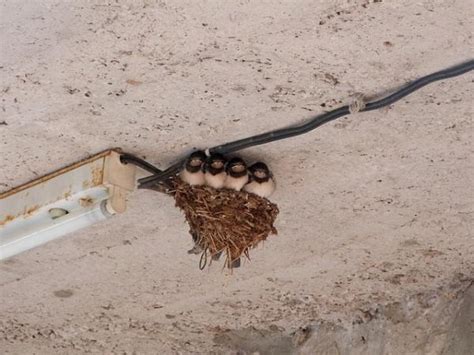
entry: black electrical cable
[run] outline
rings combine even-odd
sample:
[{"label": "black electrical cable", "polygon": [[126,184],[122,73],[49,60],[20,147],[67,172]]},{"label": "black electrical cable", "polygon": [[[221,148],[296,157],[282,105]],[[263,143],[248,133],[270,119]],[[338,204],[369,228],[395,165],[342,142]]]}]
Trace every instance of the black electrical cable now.
[{"label": "black electrical cable", "polygon": [[159,169],[146,161],[131,154],[127,153],[122,153],[120,156],[120,160],[122,164],[132,164],[137,166],[153,174],[159,174],[163,171]]},{"label": "black electrical cable", "polygon": [[[144,170],[149,172],[155,175],[151,175],[156,177],[156,173],[157,174],[161,174],[163,171],[143,159],[131,154],[127,153],[122,153],[120,156],[120,160],[122,164],[132,164],[139,167]],[[172,187],[167,179],[163,179],[154,183],[152,187],[149,188],[160,192],[167,193],[172,190]]]},{"label": "black electrical cable", "polygon": [[[240,150],[303,134],[313,130],[322,125],[336,119],[351,114],[349,106],[344,106],[332,111],[319,115],[300,125],[280,129],[242,139],[214,147],[209,149],[209,153],[215,153],[228,154]],[[466,73],[474,69],[474,60],[470,60],[461,64],[427,75],[411,82],[395,92],[379,100],[367,103],[358,111],[365,112],[375,110],[392,104],[419,89],[433,82],[461,75]],[[143,178],[139,180],[139,188],[147,188],[160,181],[164,180],[178,172],[184,161],[179,161],[160,173],[147,177]]]},{"label": "black electrical cable", "polygon": [[[274,141],[287,138],[306,133],[328,122],[346,115],[350,114],[349,106],[345,106],[318,116],[301,125],[277,130],[221,145],[210,149],[210,153],[217,153],[225,154],[257,145],[265,144]],[[410,83],[401,89],[390,95],[377,101],[366,103],[364,108],[359,111],[361,112],[371,111],[390,105],[404,97],[425,86],[433,82],[463,74],[474,69],[474,60],[434,73],[418,79]]]},{"label": "black electrical cable", "polygon": [[139,189],[144,188],[148,188],[154,184],[164,180],[173,175],[174,175],[179,172],[184,163],[184,160],[180,160],[163,171],[161,173],[139,179],[138,182],[139,182],[138,187]]}]

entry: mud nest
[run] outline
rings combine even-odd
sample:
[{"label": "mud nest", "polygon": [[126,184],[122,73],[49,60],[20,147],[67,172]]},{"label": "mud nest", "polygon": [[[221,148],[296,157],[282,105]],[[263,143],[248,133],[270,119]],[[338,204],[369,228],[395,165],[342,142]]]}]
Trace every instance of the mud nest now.
[{"label": "mud nest", "polygon": [[175,178],[171,181],[173,188],[173,194],[177,206],[184,212],[186,220],[190,227],[190,232],[197,245],[202,251],[200,267],[204,268],[212,259],[218,259],[222,253],[226,256],[226,264],[230,269],[241,256],[249,257],[249,250],[272,234],[277,234],[277,230],[273,225],[279,212],[277,205],[264,198],[243,191],[239,192],[225,189],[217,190],[207,186],[191,186],[183,182],[179,178]]}]

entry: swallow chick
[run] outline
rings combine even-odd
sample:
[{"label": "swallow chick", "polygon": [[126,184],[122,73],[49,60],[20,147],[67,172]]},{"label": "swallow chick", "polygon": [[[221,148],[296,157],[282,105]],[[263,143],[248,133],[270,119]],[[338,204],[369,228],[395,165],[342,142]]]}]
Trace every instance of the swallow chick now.
[{"label": "swallow chick", "polygon": [[204,165],[204,179],[206,184],[211,187],[218,189],[223,188],[225,183],[226,177],[227,175],[225,169],[226,160],[224,156],[216,153],[217,154],[211,154],[207,159]]},{"label": "swallow chick", "polygon": [[247,166],[244,160],[240,158],[236,157],[228,161],[226,165],[226,174],[227,174],[224,186],[226,188],[238,191],[240,191],[243,187],[249,181],[248,175]]},{"label": "swallow chick", "polygon": [[206,160],[206,154],[202,151],[195,151],[187,158],[182,170],[179,175],[182,180],[190,185],[205,185],[204,173],[202,167]]},{"label": "swallow chick", "polygon": [[267,165],[262,162],[258,162],[249,167],[250,178],[250,182],[244,186],[244,190],[250,193],[256,194],[261,197],[267,198],[275,191],[276,185],[271,173]]}]

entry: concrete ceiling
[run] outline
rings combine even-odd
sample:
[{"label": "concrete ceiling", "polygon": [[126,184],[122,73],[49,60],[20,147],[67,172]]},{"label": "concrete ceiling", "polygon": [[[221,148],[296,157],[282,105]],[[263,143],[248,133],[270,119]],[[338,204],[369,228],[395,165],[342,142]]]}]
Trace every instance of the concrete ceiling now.
[{"label": "concrete ceiling", "polygon": [[[264,159],[273,170],[280,187],[271,200],[279,204],[278,235],[251,253],[252,259],[231,275],[216,264],[202,272],[198,268],[198,257],[186,255],[191,243],[183,217],[171,198],[145,190],[131,195],[128,213],[0,263],[0,347],[10,353],[137,352],[221,353],[231,349],[277,353],[305,351],[300,328],[322,323],[348,328],[357,317],[362,318],[381,305],[399,305],[416,294],[436,295],[436,301],[461,288],[473,275],[474,251],[472,224],[474,194],[472,73],[431,85],[385,110],[354,115],[327,125],[307,135],[241,152],[248,160]],[[425,74],[456,64],[472,56],[473,11],[466,1],[355,1],[328,2],[292,1],[190,2],[186,1],[70,2],[3,1],[0,6],[0,150],[0,189],[4,191],[104,149],[118,146],[163,167],[194,147],[205,147],[297,122],[350,101],[354,93],[377,94]],[[396,328],[410,346],[429,346],[422,319],[417,333]],[[389,312],[383,316],[393,324],[412,320],[391,317]]]}]

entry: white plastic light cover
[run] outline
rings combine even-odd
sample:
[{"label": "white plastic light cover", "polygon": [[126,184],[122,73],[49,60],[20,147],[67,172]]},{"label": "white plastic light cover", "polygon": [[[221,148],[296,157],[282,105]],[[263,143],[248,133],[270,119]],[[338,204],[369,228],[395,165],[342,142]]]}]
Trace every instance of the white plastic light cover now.
[{"label": "white plastic light cover", "polygon": [[107,218],[116,213],[124,212],[126,208],[126,195],[135,188],[135,166],[120,163],[120,152],[116,150],[108,150],[65,168],[21,186],[0,194],[0,260],[7,258]]}]

